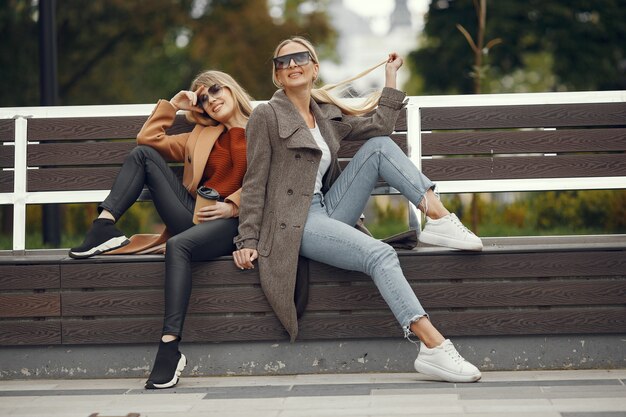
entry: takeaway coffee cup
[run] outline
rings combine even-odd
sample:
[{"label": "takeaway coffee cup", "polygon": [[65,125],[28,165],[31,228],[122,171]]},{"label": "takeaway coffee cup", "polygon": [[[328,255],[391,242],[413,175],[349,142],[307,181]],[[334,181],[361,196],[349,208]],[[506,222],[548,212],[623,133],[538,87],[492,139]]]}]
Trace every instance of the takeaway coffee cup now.
[{"label": "takeaway coffee cup", "polygon": [[194,224],[198,224],[199,222],[197,215],[199,210],[203,207],[216,204],[216,203],[220,196],[218,192],[214,189],[207,187],[203,186],[198,188],[194,212],[193,221]]}]

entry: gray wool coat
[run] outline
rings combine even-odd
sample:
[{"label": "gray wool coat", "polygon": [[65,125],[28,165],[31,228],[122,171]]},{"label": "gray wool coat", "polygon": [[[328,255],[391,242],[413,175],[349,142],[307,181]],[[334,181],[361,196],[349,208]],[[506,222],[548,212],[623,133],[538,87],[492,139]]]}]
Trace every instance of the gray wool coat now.
[{"label": "gray wool coat", "polygon": [[[294,296],[298,258],[303,230],[311,203],[321,152],[304,120],[282,90],[278,90],[269,102],[258,105],[254,110],[247,124],[247,171],[244,178],[240,209],[239,235],[234,239],[238,249],[249,248],[256,249],[259,255],[258,264],[262,288],[271,306],[294,342],[298,332],[298,325]],[[311,99],[311,108],[322,135],[327,143],[331,153],[331,165],[324,178],[322,191],[326,192],[341,172],[337,155],[342,140],[363,140],[378,136],[387,136],[391,134],[400,111],[404,105],[405,93],[391,88],[384,88],[376,111],[369,117],[359,117],[342,114],[339,108],[331,104],[318,104]]]}]

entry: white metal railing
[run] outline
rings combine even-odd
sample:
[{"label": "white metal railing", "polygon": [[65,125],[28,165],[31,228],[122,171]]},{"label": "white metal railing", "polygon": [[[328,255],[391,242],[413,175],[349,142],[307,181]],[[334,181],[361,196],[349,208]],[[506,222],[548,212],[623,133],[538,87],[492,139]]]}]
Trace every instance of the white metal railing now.
[{"label": "white metal railing", "polygon": [[[0,108],[0,119],[15,119],[15,135],[14,142],[5,142],[4,146],[15,146],[14,168],[4,169],[14,171],[14,192],[0,193],[0,204],[12,205],[14,210],[13,235],[13,250],[18,251],[25,249],[26,219],[26,205],[31,204],[74,203],[99,202],[105,199],[110,190],[32,192],[26,190],[27,158],[27,127],[29,118],[38,118],[130,116],[148,116],[154,108],[153,104],[132,105],[34,107]],[[410,158],[417,167],[421,169],[422,156],[421,151],[421,109],[431,107],[444,107],[539,104],[552,104],[626,102],[626,91],[608,91],[604,92],[579,92],[440,96],[409,96],[407,107],[407,139]],[[500,192],[596,189],[626,189],[626,177],[597,177],[595,178],[576,178],[457,181],[442,181],[437,183],[438,191],[444,193]],[[417,209],[411,205],[411,227],[419,227]]]}]

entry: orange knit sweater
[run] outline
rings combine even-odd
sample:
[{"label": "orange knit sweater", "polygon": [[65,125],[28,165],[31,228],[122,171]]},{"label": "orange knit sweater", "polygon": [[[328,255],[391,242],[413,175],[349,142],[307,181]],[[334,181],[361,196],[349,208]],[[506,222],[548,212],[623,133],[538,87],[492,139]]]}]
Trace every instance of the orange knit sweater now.
[{"label": "orange knit sweater", "polygon": [[241,188],[247,164],[246,155],[246,145],[245,130],[242,128],[231,128],[230,130],[223,132],[215,143],[210,153],[205,169],[202,184],[218,191],[221,197],[225,198]]}]

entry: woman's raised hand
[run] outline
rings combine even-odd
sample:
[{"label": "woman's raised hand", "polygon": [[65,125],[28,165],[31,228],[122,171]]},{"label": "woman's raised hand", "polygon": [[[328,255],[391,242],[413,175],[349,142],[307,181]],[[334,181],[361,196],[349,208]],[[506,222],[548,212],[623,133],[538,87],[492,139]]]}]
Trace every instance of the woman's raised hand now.
[{"label": "woman's raised hand", "polygon": [[385,66],[385,86],[396,89],[396,82],[397,72],[403,63],[403,60],[397,53],[393,52],[389,54],[387,62]]},{"label": "woman's raised hand", "polygon": [[200,113],[205,112],[201,105],[199,105],[199,96],[202,91],[203,87],[199,87],[196,91],[180,90],[169,102],[178,110],[183,110],[192,111]]}]

